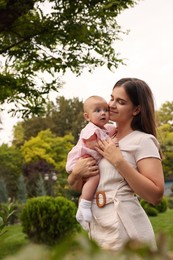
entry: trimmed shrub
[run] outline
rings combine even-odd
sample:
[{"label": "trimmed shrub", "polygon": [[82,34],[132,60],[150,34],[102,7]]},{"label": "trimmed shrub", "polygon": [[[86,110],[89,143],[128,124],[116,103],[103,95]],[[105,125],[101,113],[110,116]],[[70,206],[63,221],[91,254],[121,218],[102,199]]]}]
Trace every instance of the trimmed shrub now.
[{"label": "trimmed shrub", "polygon": [[149,203],[144,200],[142,200],[140,201],[141,205],[145,211],[148,216],[157,216],[158,215],[158,211],[153,205]]},{"label": "trimmed shrub", "polygon": [[160,212],[158,213],[162,213],[166,211],[168,207],[168,202],[166,198],[167,197],[163,197],[160,203],[154,207]]},{"label": "trimmed shrub", "polygon": [[164,196],[161,201],[158,205],[155,206],[142,199],[141,198],[140,203],[143,208],[149,217],[150,216],[156,216],[159,214],[157,213],[162,213],[166,211],[168,207],[168,203],[166,198]]},{"label": "trimmed shrub", "polygon": [[75,216],[76,212],[76,205],[71,201],[63,197],[59,197],[55,198],[47,196],[38,197],[29,199],[28,200],[23,209],[21,215],[21,219],[23,228],[23,232],[27,234],[28,238],[34,242],[38,243],[42,243],[50,245],[54,244],[59,240],[73,233],[79,229],[79,225],[76,220]]}]

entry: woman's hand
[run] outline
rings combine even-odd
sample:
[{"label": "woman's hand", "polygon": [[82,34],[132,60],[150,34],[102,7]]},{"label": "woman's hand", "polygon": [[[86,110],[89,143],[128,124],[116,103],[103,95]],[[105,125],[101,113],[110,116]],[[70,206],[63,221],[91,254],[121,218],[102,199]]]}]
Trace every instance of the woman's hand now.
[{"label": "woman's hand", "polygon": [[99,174],[99,168],[97,164],[96,165],[96,160],[91,157],[84,157],[86,158],[81,158],[78,160],[77,161],[73,170],[69,175],[68,180],[68,182],[72,189],[81,191],[83,184],[87,178],[94,176],[98,174]]},{"label": "woman's hand", "polygon": [[117,138],[113,138],[113,139],[109,137],[108,139],[101,141],[100,139],[98,142],[98,146],[96,148],[97,151],[106,159],[112,164],[116,167],[117,166],[118,166],[123,159],[123,157],[119,147],[118,139]]}]

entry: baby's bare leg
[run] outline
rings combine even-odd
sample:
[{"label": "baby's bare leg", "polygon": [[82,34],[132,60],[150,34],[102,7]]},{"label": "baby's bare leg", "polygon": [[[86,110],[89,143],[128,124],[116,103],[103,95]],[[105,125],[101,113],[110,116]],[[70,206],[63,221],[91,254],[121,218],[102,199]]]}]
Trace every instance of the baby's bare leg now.
[{"label": "baby's bare leg", "polygon": [[78,212],[77,210],[76,218],[79,223],[83,222],[83,220],[89,222],[91,221],[92,217],[91,207],[93,198],[97,187],[99,182],[99,175],[95,175],[97,176],[90,177],[84,185],[83,188],[80,202],[79,203]]}]

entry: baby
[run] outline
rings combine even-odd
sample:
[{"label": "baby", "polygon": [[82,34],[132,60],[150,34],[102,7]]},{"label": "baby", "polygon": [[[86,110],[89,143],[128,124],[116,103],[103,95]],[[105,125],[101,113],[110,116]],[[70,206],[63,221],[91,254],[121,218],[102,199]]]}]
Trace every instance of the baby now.
[{"label": "baby", "polygon": [[[98,96],[91,96],[85,100],[83,105],[84,113],[84,118],[89,122],[81,131],[79,139],[77,143],[68,154],[66,166],[66,170],[69,174],[75,165],[76,161],[81,157],[91,156],[99,163],[100,159],[102,158],[100,154],[94,149],[97,144],[97,139],[104,140],[108,138],[108,136],[113,136],[116,132],[116,128],[112,123],[108,123],[109,121],[109,108],[107,103],[102,97]],[[90,222],[92,217],[91,207],[95,192],[99,182],[99,175],[97,175],[87,179],[83,186],[81,197],[77,211],[76,218],[79,223],[83,223],[83,221]]]}]

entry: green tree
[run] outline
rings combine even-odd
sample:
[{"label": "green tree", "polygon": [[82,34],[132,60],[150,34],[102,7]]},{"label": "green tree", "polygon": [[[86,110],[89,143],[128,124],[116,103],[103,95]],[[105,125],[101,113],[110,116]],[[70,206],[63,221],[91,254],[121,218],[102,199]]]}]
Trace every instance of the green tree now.
[{"label": "green tree", "polygon": [[66,161],[66,157],[67,151],[71,148],[71,144],[70,143],[73,138],[70,136],[61,137],[57,137],[48,129],[49,130],[41,131],[36,137],[32,137],[29,141],[25,142],[21,149],[24,160],[27,163],[41,159],[45,160],[45,161],[53,166],[58,171],[64,170],[63,169]]},{"label": "green tree", "polygon": [[23,174],[19,176],[18,181],[18,188],[17,199],[19,203],[25,203],[27,199],[27,192],[25,180]]},{"label": "green tree", "polygon": [[79,101],[79,99],[77,98],[69,99],[65,99],[64,97],[60,97],[56,99],[56,103],[52,110],[50,117],[52,121],[53,125],[51,129],[51,130],[59,136],[65,136],[65,135],[70,133],[73,135],[75,144],[77,142],[81,129],[86,125],[86,121],[84,120],[83,111],[83,102]]},{"label": "green tree", "polygon": [[168,102],[167,100],[161,107],[159,111],[157,111],[158,125],[158,138],[161,145],[163,156],[163,166],[165,177],[166,177],[171,174],[173,174],[173,167],[172,163],[173,159],[173,102]]},{"label": "green tree", "polygon": [[164,172],[165,177],[167,177],[169,175],[173,174],[173,163],[172,165],[173,157],[173,135],[172,128],[170,124],[163,124],[158,128],[159,136],[159,140],[160,142],[163,155],[163,162],[162,160]]},{"label": "green tree", "polygon": [[17,122],[17,124],[13,126],[13,139],[12,144],[16,147],[20,147],[24,142],[25,141],[24,136],[24,131],[23,122],[21,121],[22,122]]},{"label": "green tree", "polygon": [[23,0],[0,0],[0,53],[2,60],[0,79],[1,87],[0,102],[16,102],[17,107],[15,111],[22,111],[24,116],[31,114],[37,114],[43,112],[43,105],[46,99],[46,95],[52,90],[57,91],[62,83],[60,78],[68,69],[77,74],[81,73],[84,67],[91,71],[98,66],[107,65],[108,69],[115,68],[123,61],[118,56],[113,45],[115,41],[119,40],[121,35],[122,31],[116,20],[117,15],[124,10],[134,5],[136,1],[132,0],[109,1],[107,0],[80,0],[76,1],[66,0],[31,0],[27,1]]},{"label": "green tree", "polygon": [[173,132],[173,101],[171,102],[168,101],[164,103],[159,110],[158,112],[157,110],[158,123],[160,127],[160,125],[169,124],[171,127],[172,128],[168,130]]},{"label": "green tree", "polygon": [[39,132],[46,129],[50,128],[51,124],[47,118],[39,116],[38,117],[34,116],[32,118],[23,120],[24,121],[17,122],[17,123],[13,128],[13,145],[19,147],[24,144],[24,142],[29,140],[32,137],[36,137]]},{"label": "green tree", "polygon": [[6,186],[6,184],[3,178],[1,176],[0,181],[0,204],[3,203],[7,203],[8,199],[8,194]]},{"label": "green tree", "polygon": [[53,133],[57,136],[61,136],[62,137],[66,135],[71,133],[74,137],[74,143],[76,143],[78,139],[80,131],[86,123],[83,116],[83,103],[77,98],[70,99],[66,99],[61,96],[56,99],[56,103],[50,102],[48,103],[46,108],[45,115],[41,117],[42,116],[33,117],[30,119],[26,119],[22,121],[17,123],[14,127],[14,135],[13,144],[19,146],[24,145],[24,141],[28,141],[31,137],[36,137],[39,132],[43,130],[50,129],[52,133]]},{"label": "green tree", "polygon": [[44,178],[46,174],[50,175],[52,172],[56,172],[58,177],[57,182],[57,187],[58,191],[65,188],[67,184],[67,174],[65,171],[65,166],[66,162],[67,154],[72,147],[73,138],[70,134],[63,137],[57,137],[49,130],[41,131],[36,137],[32,137],[28,142],[27,140],[21,148],[24,159],[25,164],[23,170],[24,168],[24,175],[27,180],[27,185],[30,198],[31,197],[36,195],[37,184],[40,174]]},{"label": "green tree", "polygon": [[43,159],[37,159],[37,160],[24,163],[23,168],[23,174],[25,178],[26,187],[27,191],[27,196],[30,197],[35,197],[39,195],[44,192],[44,188],[42,187],[41,186],[40,179],[42,176],[42,180],[43,180],[46,174],[50,174],[53,170],[53,166],[48,163]]},{"label": "green tree", "polygon": [[39,196],[46,196],[47,194],[45,186],[45,183],[43,178],[40,174],[36,184],[36,195]]},{"label": "green tree", "polygon": [[22,167],[23,159],[20,150],[15,148],[14,146],[9,147],[8,145],[4,144],[1,146],[0,147],[0,178],[3,178],[4,182],[5,182],[8,194],[8,196],[12,198],[16,198],[17,197],[18,187],[18,179],[22,172]]}]

